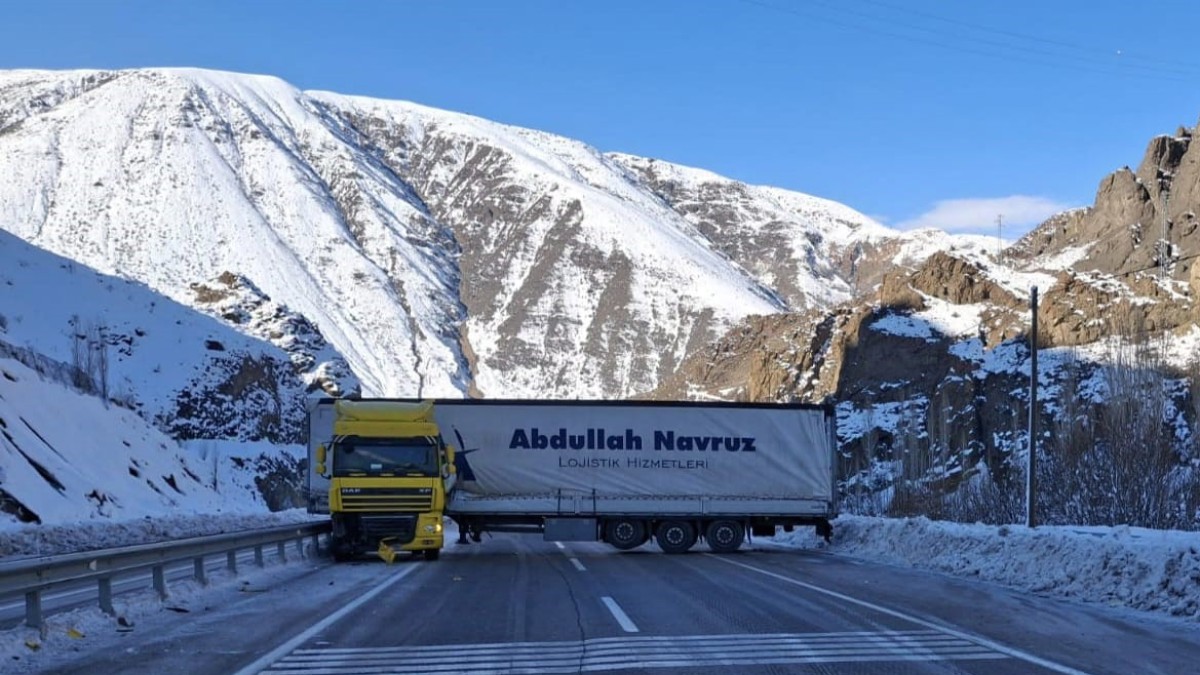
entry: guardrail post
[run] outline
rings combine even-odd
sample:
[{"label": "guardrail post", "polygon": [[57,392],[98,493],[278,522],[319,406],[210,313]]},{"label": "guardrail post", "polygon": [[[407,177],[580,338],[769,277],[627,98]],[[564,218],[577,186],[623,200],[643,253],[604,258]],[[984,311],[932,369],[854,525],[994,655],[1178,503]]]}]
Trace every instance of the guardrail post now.
[{"label": "guardrail post", "polygon": [[305,556],[303,546],[304,541],[302,537],[296,539],[296,550],[298,555],[302,560]]},{"label": "guardrail post", "polygon": [[227,552],[227,564],[228,570],[232,573],[236,575],[237,573],[237,554],[236,550],[231,550]]},{"label": "guardrail post", "polygon": [[255,545],[254,550],[255,563],[259,568],[265,567],[265,564],[262,545]]},{"label": "guardrail post", "polygon": [[164,569],[162,565],[155,565],[152,569],[153,586],[162,601],[167,598],[167,591],[165,581]]},{"label": "guardrail post", "polygon": [[42,624],[41,590],[33,590],[25,593],[26,615],[26,625],[33,628],[40,628]]},{"label": "guardrail post", "polygon": [[286,541],[279,541],[277,544],[277,550],[279,559],[283,562],[286,562]]},{"label": "guardrail post", "polygon": [[202,585],[207,585],[206,571],[204,564],[204,560],[202,556],[194,558],[194,577],[196,581]]},{"label": "guardrail post", "polygon": [[99,605],[100,609],[105,613],[111,615],[115,615],[115,611],[112,604],[112,576],[103,576],[98,579]]},{"label": "guardrail post", "polygon": [[319,534],[312,534],[312,554],[314,557],[319,555],[320,549]]}]

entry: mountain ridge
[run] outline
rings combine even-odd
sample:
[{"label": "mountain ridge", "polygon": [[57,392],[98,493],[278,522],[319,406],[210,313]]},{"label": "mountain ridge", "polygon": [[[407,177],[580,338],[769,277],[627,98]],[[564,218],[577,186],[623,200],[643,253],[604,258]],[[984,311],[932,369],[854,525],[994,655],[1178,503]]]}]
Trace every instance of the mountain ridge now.
[{"label": "mountain ridge", "polygon": [[[845,299],[849,285],[839,267],[821,261],[828,253],[854,258],[857,241],[837,241],[818,251],[804,244],[805,218],[852,219],[876,243],[888,230],[851,210],[817,198],[777,190],[769,196],[810,205],[809,214],[770,206],[774,240],[797,244],[783,268],[746,269],[747,253],[732,249],[736,231],[715,240],[705,219],[681,214],[638,178],[638,164],[628,155],[605,153],[572,139],[409,103],[300,90],[278,78],[191,69],[143,69],[124,71],[9,71],[0,76],[0,146],[11,176],[0,188],[0,226],[40,246],[75,257],[97,269],[135,277],[183,302],[190,302],[190,284],[206,282],[222,271],[236,273],[310,319],[347,360],[368,394],[619,397],[650,390],[690,352],[716,338],[740,317]],[[765,281],[810,271],[813,290],[780,292]],[[734,192],[771,190],[721,178],[715,185]]]}]

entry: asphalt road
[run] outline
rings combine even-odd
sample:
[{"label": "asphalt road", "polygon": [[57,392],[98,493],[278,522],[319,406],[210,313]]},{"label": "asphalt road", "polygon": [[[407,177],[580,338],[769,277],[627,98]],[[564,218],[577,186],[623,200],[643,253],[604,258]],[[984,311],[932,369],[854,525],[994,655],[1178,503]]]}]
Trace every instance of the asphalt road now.
[{"label": "asphalt road", "polygon": [[154,625],[40,671],[64,673],[202,673],[338,675],[345,673],[822,673],[987,673],[1191,673],[1200,661],[1200,627],[1133,613],[1042,598],[988,584],[895,567],[871,564],[817,552],[762,549],[717,557],[698,548],[686,555],[668,557],[650,545],[625,554],[597,543],[554,545],[533,536],[513,535],[448,549],[437,563],[403,558],[390,567],[378,561],[316,567],[251,597],[216,598],[207,612],[156,617]]}]

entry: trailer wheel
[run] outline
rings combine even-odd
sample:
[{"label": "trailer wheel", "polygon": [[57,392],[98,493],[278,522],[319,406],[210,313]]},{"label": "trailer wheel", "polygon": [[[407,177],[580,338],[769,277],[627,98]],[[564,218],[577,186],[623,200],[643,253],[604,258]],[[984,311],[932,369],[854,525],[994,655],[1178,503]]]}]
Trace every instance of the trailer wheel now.
[{"label": "trailer wheel", "polygon": [[705,538],[710,549],[717,553],[730,553],[739,549],[744,540],[745,534],[744,528],[739,522],[732,520],[718,520],[710,523],[706,529]]},{"label": "trailer wheel", "polygon": [[619,550],[630,550],[644,544],[648,537],[645,522],[635,519],[608,520],[605,533],[605,540]]},{"label": "trailer wheel", "polygon": [[667,520],[660,523],[656,531],[655,537],[658,545],[666,554],[679,554],[688,551],[697,541],[697,531],[690,522],[681,520]]}]

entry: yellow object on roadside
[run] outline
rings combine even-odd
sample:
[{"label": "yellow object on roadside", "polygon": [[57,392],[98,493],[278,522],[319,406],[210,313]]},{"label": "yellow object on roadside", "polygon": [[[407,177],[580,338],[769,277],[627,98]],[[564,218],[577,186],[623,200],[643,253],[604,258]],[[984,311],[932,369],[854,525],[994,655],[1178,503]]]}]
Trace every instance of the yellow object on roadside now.
[{"label": "yellow object on roadside", "polygon": [[395,561],[396,554],[393,548],[388,544],[386,538],[380,541],[379,547],[377,552],[380,557],[390,565]]}]

